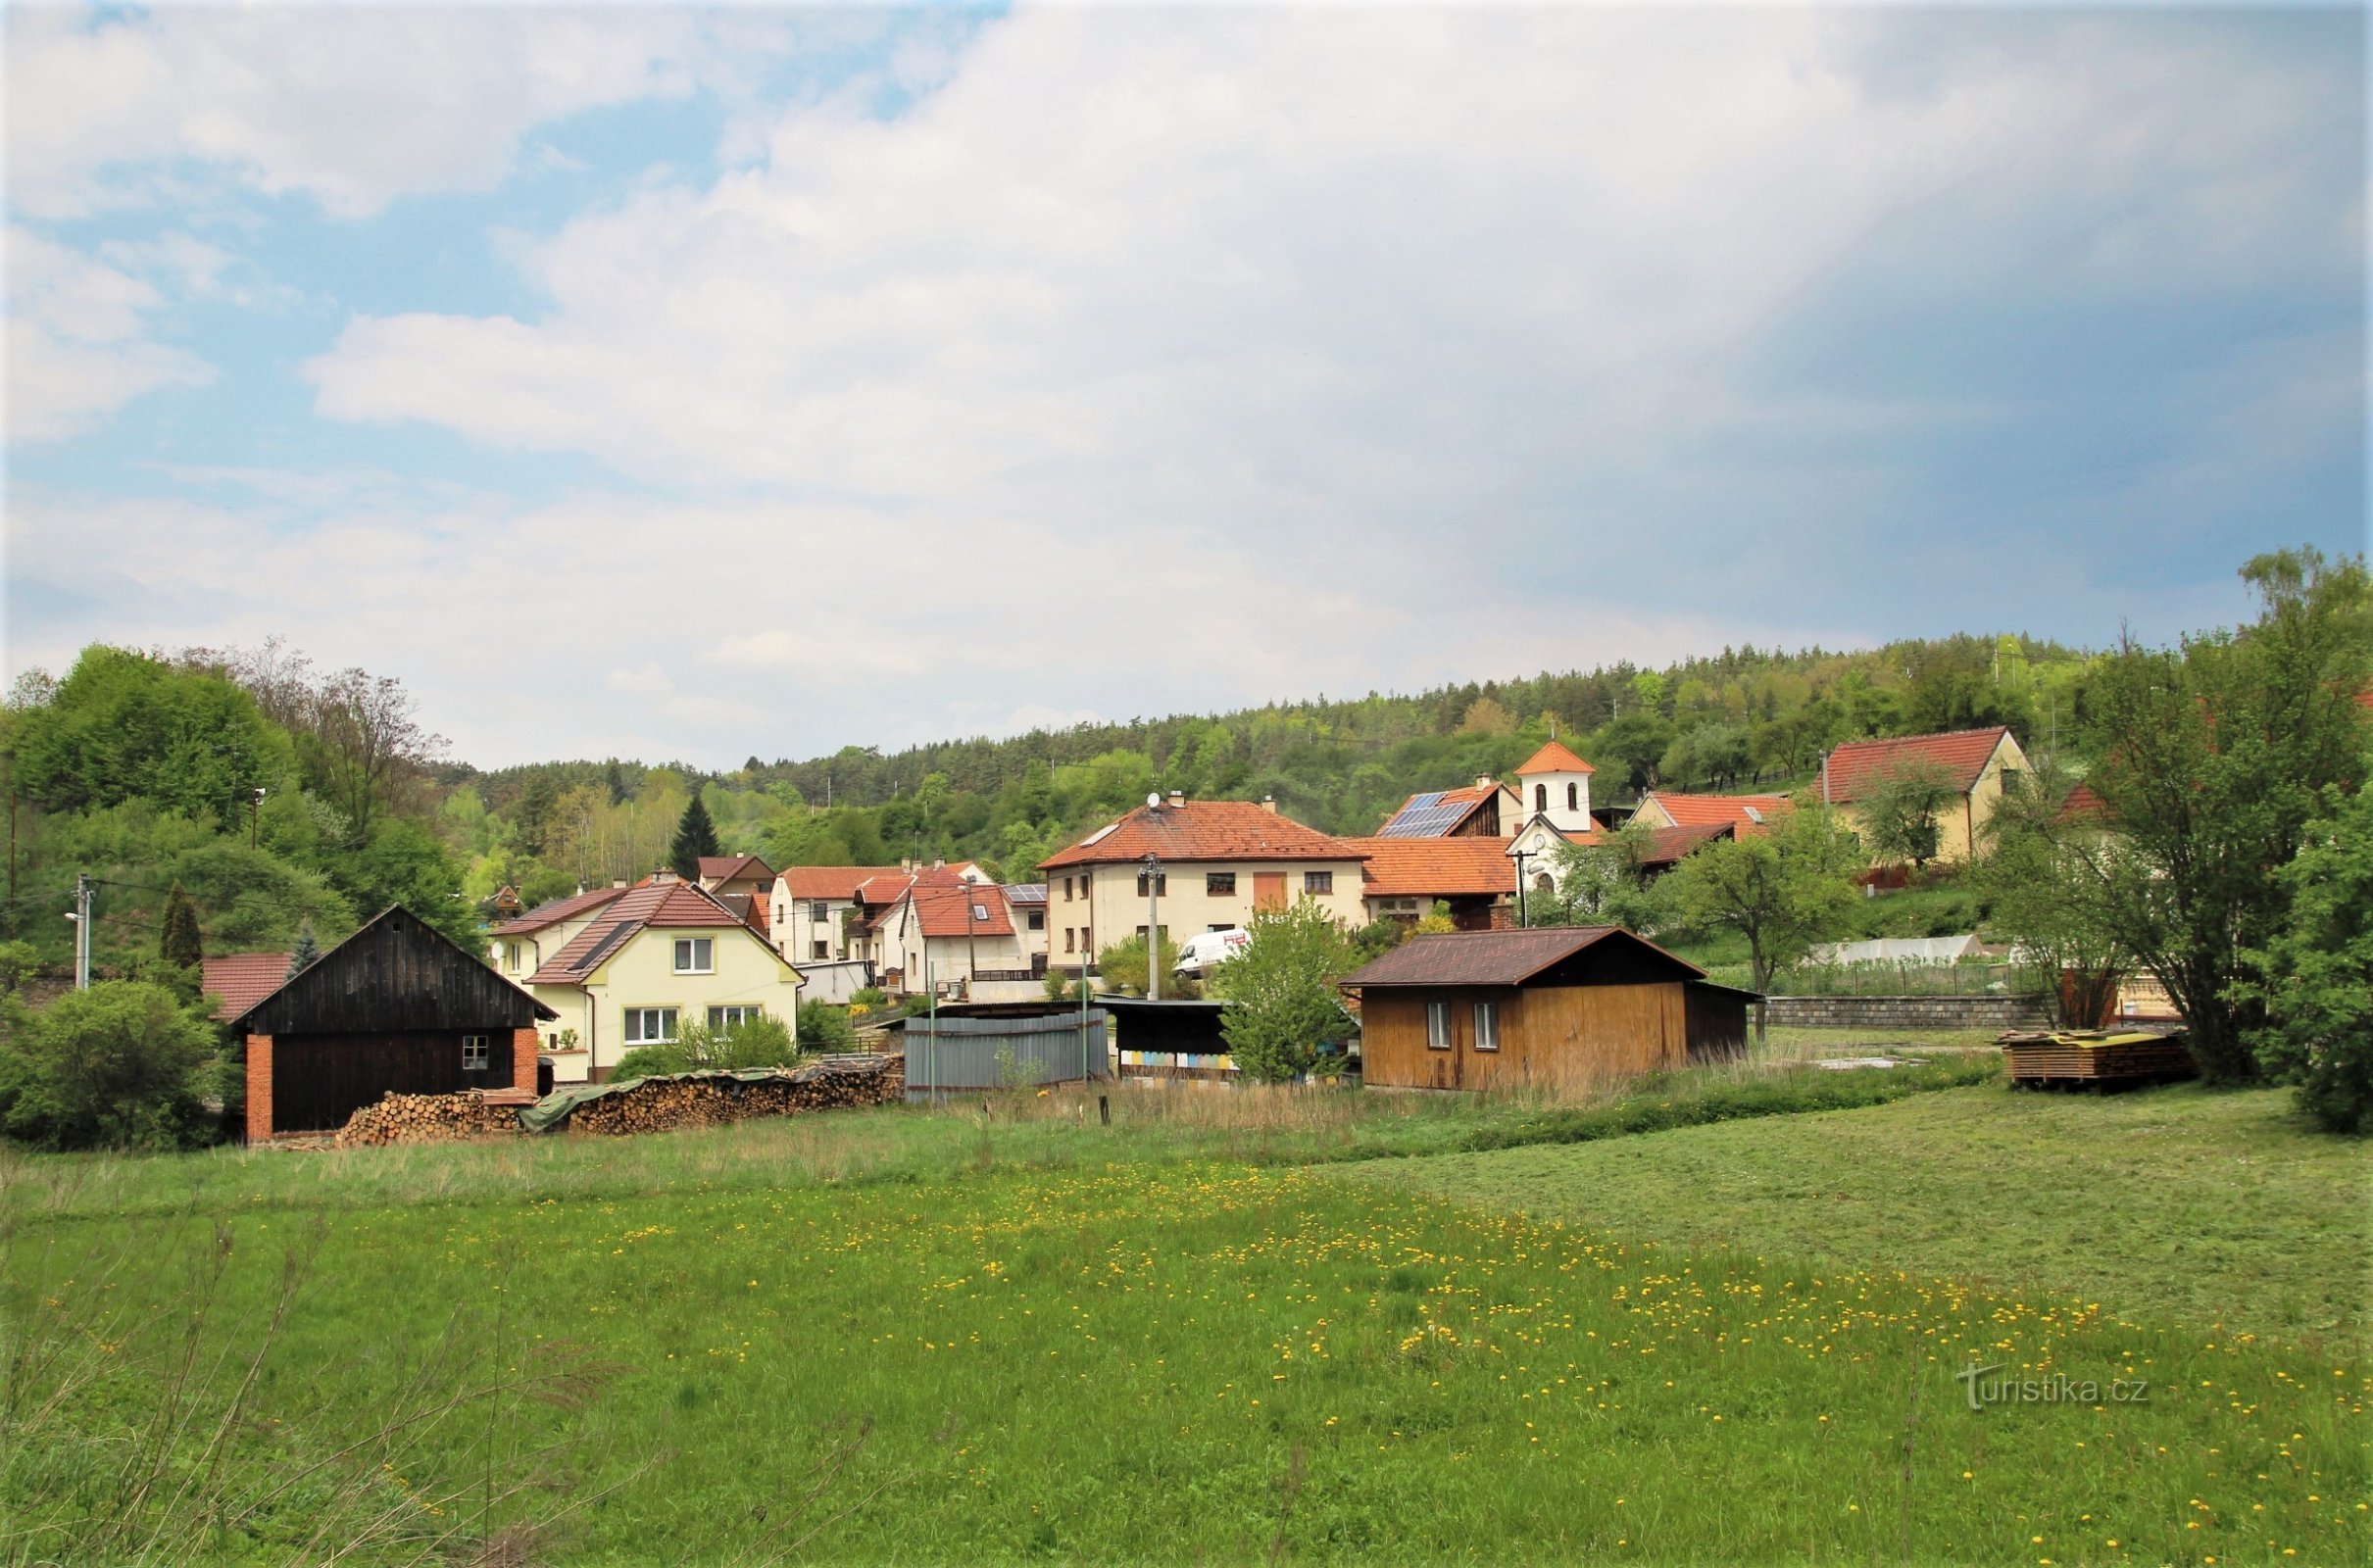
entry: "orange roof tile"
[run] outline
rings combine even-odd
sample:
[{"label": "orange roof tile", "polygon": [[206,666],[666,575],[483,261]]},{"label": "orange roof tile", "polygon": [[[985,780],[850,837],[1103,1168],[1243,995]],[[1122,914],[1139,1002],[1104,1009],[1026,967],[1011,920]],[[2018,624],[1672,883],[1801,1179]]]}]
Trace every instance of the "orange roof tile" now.
[{"label": "orange roof tile", "polygon": [[1042,868],[1131,862],[1155,853],[1165,862],[1277,860],[1347,860],[1360,858],[1362,854],[1341,841],[1251,802],[1211,801],[1139,808],[1041,862]]},{"label": "orange roof tile", "polygon": [[1849,743],[1835,748],[1824,760],[1822,782],[1825,801],[1848,804],[1862,799],[1896,769],[1917,759],[1938,766],[1962,794],[1975,786],[1987,762],[2010,731],[2000,725],[1978,729]]},{"label": "orange roof tile", "polygon": [[777,882],[787,897],[802,900],[849,900],[855,898],[858,888],[877,877],[904,876],[904,872],[898,866],[805,866],[785,868],[777,874]]},{"label": "orange roof tile", "polygon": [[1413,793],[1386,818],[1379,831],[1388,829],[1413,811],[1421,809],[1420,802],[1433,808],[1448,808],[1452,809],[1440,814],[1438,827],[1420,834],[1398,834],[1394,836],[1443,837],[1453,834],[1475,814],[1475,810],[1504,790],[1513,793],[1507,785],[1495,782],[1487,785],[1471,785],[1456,789]]},{"label": "orange roof tile", "polygon": [[711,879],[725,881],[743,875],[755,866],[759,875],[769,877],[774,873],[759,856],[738,856],[699,857],[698,861],[698,875],[705,880]]},{"label": "orange roof tile", "polygon": [[1678,827],[1728,823],[1752,832],[1763,826],[1751,811],[1758,814],[1766,821],[1777,812],[1790,808],[1792,799],[1784,794],[1722,795],[1655,791],[1643,797],[1643,808],[1652,801],[1661,808]]},{"label": "orange roof tile", "polygon": [[640,929],[726,928],[752,929],[714,895],[691,883],[672,880],[666,882],[647,881],[625,891],[603,913],[528,978],[528,985],[577,985]]},{"label": "orange roof tile", "polygon": [[1698,822],[1654,830],[1650,850],[1642,863],[1648,866],[1671,866],[1703,845],[1718,840],[1735,838],[1742,824],[1726,820],[1715,822]]},{"label": "orange roof tile", "polygon": [[1520,776],[1544,773],[1574,772],[1595,773],[1593,766],[1559,742],[1553,740],[1545,745],[1515,771]]},{"label": "orange roof tile", "polygon": [[202,992],[222,999],[212,1017],[221,1022],[230,1022],[278,990],[286,979],[290,956],[289,952],[237,954],[201,957]]},{"label": "orange roof tile", "polygon": [[1005,899],[995,886],[947,886],[917,885],[910,895],[923,936],[932,938],[1012,935],[1013,929]]},{"label": "orange roof tile", "polygon": [[1363,868],[1363,894],[1368,897],[1461,897],[1514,893],[1516,884],[1514,864],[1506,840],[1495,838],[1386,838],[1344,839],[1344,843],[1369,858]]}]

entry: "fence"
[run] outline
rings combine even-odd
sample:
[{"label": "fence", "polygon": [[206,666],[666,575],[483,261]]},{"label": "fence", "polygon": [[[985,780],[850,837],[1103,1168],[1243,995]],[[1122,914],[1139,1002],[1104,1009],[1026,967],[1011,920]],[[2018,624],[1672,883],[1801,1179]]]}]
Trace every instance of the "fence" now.
[{"label": "fence", "polygon": [[1084,1014],[1074,1011],[1019,1018],[910,1017],[904,1027],[907,1093],[910,1099],[927,1099],[952,1093],[1068,1082],[1109,1076],[1108,1013],[1092,1006]]},{"label": "fence", "polygon": [[[2022,965],[1998,961],[1941,962],[1902,959],[1830,964],[1808,962],[1795,965],[1774,976],[1766,994],[1775,997],[1974,997],[2021,995],[2048,989],[2049,982],[2041,972]],[[1748,965],[1720,965],[1708,969],[1708,980],[1742,989],[1752,989]]]}]

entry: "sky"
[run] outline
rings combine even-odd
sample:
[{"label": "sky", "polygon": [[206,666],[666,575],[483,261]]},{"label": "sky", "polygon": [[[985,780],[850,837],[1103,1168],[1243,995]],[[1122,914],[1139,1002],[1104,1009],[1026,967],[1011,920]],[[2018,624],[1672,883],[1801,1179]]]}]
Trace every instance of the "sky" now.
[{"label": "sky", "polygon": [[705,765],[1631,662],[1719,650],[2014,629],[2098,646],[2127,628],[2155,641],[2247,612],[2235,568],[2260,549],[2366,547],[2366,21],[2358,9],[1334,6],[9,8],[6,13],[5,664],[62,672],[85,644],[290,646],[405,681],[457,757],[482,765],[612,754]]}]

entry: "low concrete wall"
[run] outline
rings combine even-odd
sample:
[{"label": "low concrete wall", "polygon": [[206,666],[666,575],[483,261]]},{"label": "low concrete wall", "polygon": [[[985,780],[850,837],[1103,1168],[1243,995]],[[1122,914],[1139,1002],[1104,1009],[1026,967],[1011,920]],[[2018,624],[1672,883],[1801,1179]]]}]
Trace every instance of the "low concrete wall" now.
[{"label": "low concrete wall", "polygon": [[2045,998],[2038,996],[1851,996],[1798,997],[1775,996],[1769,999],[1768,1022],[1772,1025],[1865,1030],[2000,1030],[2048,1027],[2051,1021]]}]

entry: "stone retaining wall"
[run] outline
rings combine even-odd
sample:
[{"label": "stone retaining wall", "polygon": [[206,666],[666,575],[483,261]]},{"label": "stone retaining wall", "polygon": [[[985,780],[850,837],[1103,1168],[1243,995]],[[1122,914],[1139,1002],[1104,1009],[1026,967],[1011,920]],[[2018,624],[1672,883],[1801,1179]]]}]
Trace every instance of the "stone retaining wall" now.
[{"label": "stone retaining wall", "polygon": [[1768,1022],[1773,1025],[1866,1030],[1941,1031],[1946,1030],[2000,1030],[2049,1027],[2051,1019],[2044,996],[1826,996],[1822,997],[1774,997],[1769,1000]]}]

